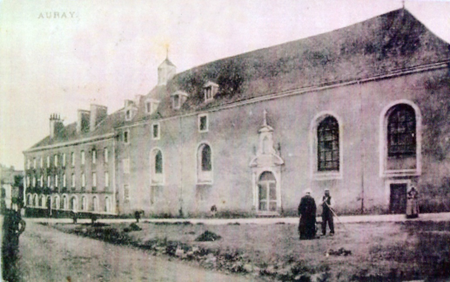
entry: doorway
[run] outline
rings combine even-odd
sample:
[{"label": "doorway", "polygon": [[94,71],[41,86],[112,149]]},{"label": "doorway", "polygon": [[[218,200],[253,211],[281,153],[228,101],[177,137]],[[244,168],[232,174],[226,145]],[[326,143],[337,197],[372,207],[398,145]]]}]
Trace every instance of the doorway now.
[{"label": "doorway", "polygon": [[276,180],[272,172],[265,171],[261,175],[258,182],[259,206],[259,211],[263,211],[276,212],[277,210],[277,201]]},{"label": "doorway", "polygon": [[406,212],[406,204],[407,196],[406,198],[408,184],[406,183],[391,183],[390,186],[390,213],[393,214],[401,214]]}]

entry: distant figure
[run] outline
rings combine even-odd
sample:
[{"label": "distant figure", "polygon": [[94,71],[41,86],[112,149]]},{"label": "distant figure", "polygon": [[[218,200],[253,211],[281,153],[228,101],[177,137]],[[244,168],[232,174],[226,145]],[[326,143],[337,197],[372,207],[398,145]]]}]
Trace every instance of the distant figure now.
[{"label": "distant figure", "polygon": [[417,218],[419,214],[418,199],[418,192],[413,185],[407,193],[407,198],[406,217],[409,218]]},{"label": "distant figure", "polygon": [[334,201],[331,196],[330,193],[329,189],[325,189],[324,191],[324,195],[322,199],[321,204],[323,208],[322,215],[322,234],[326,236],[326,227],[327,223],[328,223],[330,230],[330,235],[333,236],[335,232],[334,233],[333,213]]},{"label": "distant figure", "polygon": [[211,206],[210,212],[211,210],[211,216],[214,217],[215,217],[217,212],[217,208],[216,205],[212,205],[214,206]]},{"label": "distant figure", "polygon": [[314,198],[311,197],[311,190],[306,188],[305,192],[305,196],[301,198],[301,200],[298,209],[298,213],[300,217],[299,228],[298,228],[300,236],[300,240],[309,239],[314,239],[316,234],[316,206]]}]

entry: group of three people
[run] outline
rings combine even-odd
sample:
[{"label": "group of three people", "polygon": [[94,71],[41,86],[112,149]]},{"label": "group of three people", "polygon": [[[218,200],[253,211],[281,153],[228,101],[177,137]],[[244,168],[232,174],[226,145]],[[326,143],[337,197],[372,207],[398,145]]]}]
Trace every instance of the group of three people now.
[{"label": "group of three people", "polygon": [[[316,206],[314,198],[311,195],[311,189],[305,189],[305,196],[301,200],[298,209],[298,213],[300,217],[299,229],[300,240],[307,239],[314,239],[316,236]],[[334,201],[330,194],[329,189],[325,189],[320,205],[322,206],[322,235],[326,236],[326,227],[329,226],[331,236],[335,235],[334,229],[333,216],[335,213],[333,209],[334,205]],[[419,213],[418,192],[415,187],[411,187],[407,194],[406,217],[409,218],[417,218]]]},{"label": "group of three people", "polygon": [[[317,207],[314,199],[311,195],[311,189],[305,190],[305,196],[301,200],[298,209],[298,213],[300,217],[299,229],[300,239],[314,239],[316,235],[316,213]],[[333,198],[331,197],[329,189],[325,189],[320,205],[322,206],[322,234],[326,235],[327,224],[330,230],[330,235],[333,236],[334,234],[333,210],[334,202]]]}]

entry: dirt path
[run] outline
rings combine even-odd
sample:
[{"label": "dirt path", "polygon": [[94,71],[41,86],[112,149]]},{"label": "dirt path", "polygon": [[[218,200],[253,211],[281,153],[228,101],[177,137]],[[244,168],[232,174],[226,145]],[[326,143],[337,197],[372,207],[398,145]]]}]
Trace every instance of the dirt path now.
[{"label": "dirt path", "polygon": [[19,265],[22,281],[143,281],[248,281],[247,278],[208,271],[165,259],[152,256],[144,251],[110,244],[91,239],[63,233],[52,228],[27,221],[27,229],[20,238],[20,245]]}]

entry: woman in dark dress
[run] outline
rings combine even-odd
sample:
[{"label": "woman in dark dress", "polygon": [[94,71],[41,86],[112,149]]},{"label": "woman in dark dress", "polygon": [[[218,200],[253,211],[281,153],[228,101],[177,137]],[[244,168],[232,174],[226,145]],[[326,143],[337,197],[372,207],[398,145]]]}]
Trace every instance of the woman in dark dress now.
[{"label": "woman in dark dress", "polygon": [[298,209],[298,213],[300,217],[299,230],[300,240],[307,239],[314,239],[316,234],[316,206],[314,198],[311,197],[311,189],[307,189],[305,192],[305,196],[301,198],[301,200]]}]

